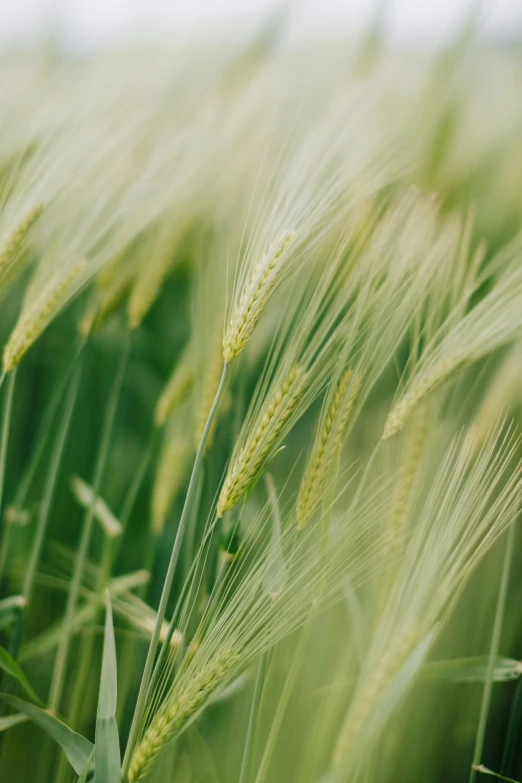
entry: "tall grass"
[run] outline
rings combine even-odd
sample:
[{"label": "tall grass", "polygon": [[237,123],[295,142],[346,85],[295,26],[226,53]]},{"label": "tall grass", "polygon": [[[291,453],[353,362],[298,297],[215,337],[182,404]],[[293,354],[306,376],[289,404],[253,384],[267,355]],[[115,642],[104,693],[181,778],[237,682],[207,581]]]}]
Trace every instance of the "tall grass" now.
[{"label": "tall grass", "polygon": [[517,525],[522,488],[521,412],[522,256],[519,198],[522,169],[517,53],[486,49],[468,31],[439,55],[387,51],[376,26],[362,45],[285,46],[281,18],[242,46],[230,40],[165,50],[132,49],[75,59],[38,50],[0,61],[4,125],[0,132],[0,330],[4,341],[0,438],[0,778],[18,783],[55,781],[229,783],[439,780],[522,779],[516,732],[520,722],[520,608],[520,557]]}]

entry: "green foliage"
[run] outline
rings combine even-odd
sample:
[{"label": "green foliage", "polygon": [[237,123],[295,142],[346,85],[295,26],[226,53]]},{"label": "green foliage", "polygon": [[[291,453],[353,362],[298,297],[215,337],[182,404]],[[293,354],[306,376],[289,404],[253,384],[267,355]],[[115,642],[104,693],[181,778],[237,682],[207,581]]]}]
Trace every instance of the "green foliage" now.
[{"label": "green foliage", "polygon": [[35,702],[43,706],[23,670],[16,660],[14,660],[7,650],[0,646],[0,668],[18,683],[29,697]]},{"label": "green foliage", "polygon": [[72,730],[65,724],[47,711],[14,696],[4,695],[3,698],[13,707],[22,712],[52,738],[55,742],[59,744],[72,767],[77,773],[81,774],[93,750],[93,745],[85,738]]},{"label": "green foliage", "polygon": [[520,219],[522,164],[519,54],[477,44],[468,28],[440,55],[389,49],[377,18],[361,45],[286,46],[284,31],[290,16],[280,15],[249,42],[217,41],[166,50],[126,49],[77,57],[35,49],[0,61],[0,288],[0,338],[4,348],[0,398],[0,778],[18,783],[70,783],[71,765],[80,782],[279,783],[393,783],[397,780],[449,781],[522,778],[515,751],[522,715],[519,512],[522,489],[522,249]]},{"label": "green foliage", "polygon": [[117,695],[117,671],[116,652],[110,595],[107,590],[106,603],[106,617],[102,666],[96,723],[94,766],[96,779],[100,783],[117,783],[121,778],[121,766],[118,729],[116,719]]}]

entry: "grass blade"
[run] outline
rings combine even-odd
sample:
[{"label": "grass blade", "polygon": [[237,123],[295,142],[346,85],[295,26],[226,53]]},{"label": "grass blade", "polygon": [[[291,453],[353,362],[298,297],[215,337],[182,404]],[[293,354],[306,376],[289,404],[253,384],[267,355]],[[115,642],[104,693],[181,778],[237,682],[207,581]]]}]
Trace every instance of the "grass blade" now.
[{"label": "grass blade", "polygon": [[2,430],[0,442],[0,511],[3,511],[3,495],[5,474],[7,450],[10,428],[12,407],[16,376],[16,370],[9,375],[3,413],[2,422]]},{"label": "grass blade", "polygon": [[[57,709],[62,697],[67,668],[72,631],[71,627],[76,610],[94,522],[94,507],[92,503],[85,513],[80,536],[72,579],[66,605],[63,626],[63,632],[59,642],[51,683],[49,697],[49,703],[52,709]],[[130,349],[130,337],[126,335],[104,413],[103,428],[95,464],[93,484],[93,497],[97,497],[99,492],[106,465],[116,414]]]},{"label": "grass blade", "polygon": [[11,677],[18,682],[18,683],[29,697],[35,702],[43,706],[43,702],[38,697],[31,685],[27,677],[18,663],[8,652],[8,651],[0,645],[0,667]]},{"label": "grass blade", "polygon": [[94,749],[86,763],[84,769],[80,775],[78,779],[77,783],[86,783],[88,779],[92,764],[94,753]]},{"label": "grass blade", "polygon": [[487,776],[491,776],[499,780],[504,781],[507,783],[517,783],[519,782],[513,779],[494,772],[488,768],[481,764],[473,767],[475,771]]},{"label": "grass blade", "polygon": [[94,762],[97,783],[121,783],[121,764],[118,729],[116,721],[117,691],[117,664],[112,611],[109,592],[106,591],[106,617],[102,668],[96,725],[96,732]]},{"label": "grass blade", "polygon": [[483,693],[472,764],[469,779],[471,783],[475,780],[477,770],[480,765],[483,750],[492,690],[494,669],[497,656],[502,628],[514,546],[516,527],[514,521],[508,531],[504,558],[491,640],[488,667]]},{"label": "grass blade", "polygon": [[0,719],[0,732],[5,731],[12,727],[24,722],[28,720],[27,716],[22,713],[15,713],[1,718]]},{"label": "grass blade", "polygon": [[47,711],[35,705],[14,696],[3,694],[3,698],[13,707],[23,713],[41,728],[60,745],[69,762],[77,774],[82,773],[93,751],[94,747],[91,742],[81,735],[76,733],[64,723]]},{"label": "grass blade", "polygon": [[[489,656],[476,656],[467,658],[429,662],[424,666],[423,677],[430,679],[439,679],[457,682],[486,682],[488,672]],[[504,682],[518,679],[522,674],[522,663],[515,659],[497,656],[494,665],[492,676],[494,682]]]},{"label": "grass blade", "polygon": [[20,609],[24,607],[26,602],[24,597],[21,595],[13,595],[15,596],[10,596],[0,601],[0,629],[4,629],[13,623],[19,613]]},{"label": "grass blade", "polygon": [[241,766],[239,783],[247,783],[249,776],[253,741],[254,727],[258,714],[265,674],[266,658],[264,654],[260,658],[258,664],[256,677],[249,716]]},{"label": "grass blade", "polygon": [[223,391],[228,367],[225,362],[219,386],[212,404],[196,455],[181,516],[173,546],[158,608],[155,626],[148,651],[130,731],[123,764],[123,775],[127,773],[131,758],[137,739],[146,705],[146,700],[153,670],[154,661],[162,625],[165,615],[176,568],[186,527],[189,520],[192,505],[198,484],[198,480],[207,440],[211,425]]}]

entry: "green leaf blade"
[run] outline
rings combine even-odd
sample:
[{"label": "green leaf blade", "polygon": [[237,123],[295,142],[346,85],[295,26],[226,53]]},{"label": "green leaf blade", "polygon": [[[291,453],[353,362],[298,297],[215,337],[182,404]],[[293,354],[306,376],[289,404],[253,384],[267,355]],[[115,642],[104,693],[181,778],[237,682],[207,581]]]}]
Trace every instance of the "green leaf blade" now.
[{"label": "green leaf blade", "polygon": [[117,664],[112,611],[109,592],[106,592],[106,616],[102,668],[97,715],[94,763],[96,779],[96,783],[121,783],[121,761],[118,729],[116,719],[117,693]]},{"label": "green leaf blade", "polygon": [[43,707],[43,703],[39,698],[21,667],[18,663],[8,652],[4,647],[0,646],[0,667],[11,677],[18,682],[18,683],[25,692],[33,701]]},{"label": "green leaf blade", "polygon": [[47,711],[31,703],[14,696],[1,694],[5,701],[15,709],[25,714],[59,744],[69,762],[77,774],[82,773],[94,748],[93,744],[83,736],[75,732],[64,723]]},{"label": "green leaf blade", "polygon": [[0,600],[0,631],[8,627],[12,624],[23,607],[25,606],[26,602],[25,598],[21,595],[14,595]]},{"label": "green leaf blade", "polygon": [[28,720],[27,716],[22,713],[15,713],[7,716],[0,717],[0,733],[7,730]]},{"label": "green leaf blade", "polygon": [[94,754],[94,748],[87,761],[83,770],[78,779],[77,783],[86,783],[88,779],[90,770],[91,770]]},{"label": "green leaf blade", "polygon": [[[475,656],[473,657],[429,662],[424,666],[423,677],[430,679],[438,679],[456,682],[485,682],[488,664],[488,656]],[[505,682],[518,679],[522,674],[522,666],[519,660],[498,656],[494,664],[493,677],[493,682]]]}]

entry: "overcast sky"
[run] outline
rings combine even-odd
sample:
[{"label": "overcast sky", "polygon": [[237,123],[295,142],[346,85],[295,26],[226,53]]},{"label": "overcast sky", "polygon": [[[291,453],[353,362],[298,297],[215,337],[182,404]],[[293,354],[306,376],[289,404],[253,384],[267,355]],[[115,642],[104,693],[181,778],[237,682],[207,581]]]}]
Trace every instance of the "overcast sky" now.
[{"label": "overcast sky", "polygon": [[[272,0],[0,0],[0,42],[19,40],[32,41],[39,38],[50,24],[58,25],[62,37],[74,46],[88,47],[138,33],[148,32],[165,34],[171,30],[184,32],[191,29],[228,28],[253,24],[279,4]],[[448,36],[470,8],[470,0],[388,0],[386,4],[387,34],[394,40],[436,43]],[[320,30],[343,30],[355,34],[367,25],[379,0],[291,0],[293,29],[305,35]],[[481,4],[484,30],[487,34],[504,37],[522,29],[522,0],[482,0]]]}]

